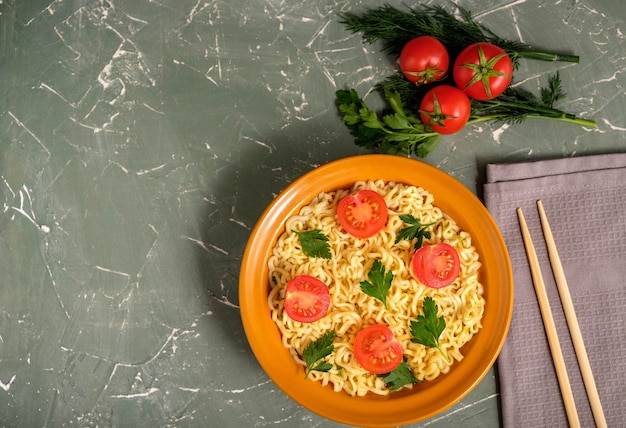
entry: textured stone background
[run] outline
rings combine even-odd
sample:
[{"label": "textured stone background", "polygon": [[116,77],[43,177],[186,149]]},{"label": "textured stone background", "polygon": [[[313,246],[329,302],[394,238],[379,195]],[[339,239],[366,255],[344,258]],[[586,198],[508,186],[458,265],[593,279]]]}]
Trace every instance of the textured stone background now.
[{"label": "textured stone background", "polygon": [[[384,2],[337,0],[0,0],[0,427],[103,426],[317,426],[336,426],[296,405],[270,382],[250,352],[240,320],[237,291],[239,266],[248,235],[265,206],[292,180],[324,162],[359,153],[334,107],[334,90],[351,86],[364,96],[394,68],[377,46],[364,45],[359,35],[350,34],[338,23],[338,12],[366,10]],[[626,147],[624,8],[620,1],[589,0],[552,2],[480,0],[459,2],[481,22],[505,38],[519,39],[537,47],[581,55],[581,64],[523,63],[516,83],[536,92],[548,74],[560,70],[568,97],[559,107],[598,121],[597,130],[539,120],[512,126],[481,124],[444,139],[426,161],[452,174],[479,195],[486,163],[624,151]],[[459,405],[419,426],[495,426],[499,418],[495,371]]]}]

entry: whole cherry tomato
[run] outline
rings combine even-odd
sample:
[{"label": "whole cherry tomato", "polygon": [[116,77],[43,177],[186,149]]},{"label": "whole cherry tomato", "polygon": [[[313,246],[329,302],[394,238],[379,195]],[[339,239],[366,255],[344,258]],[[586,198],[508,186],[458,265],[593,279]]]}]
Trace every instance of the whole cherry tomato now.
[{"label": "whole cherry tomato", "polygon": [[403,75],[410,81],[419,84],[425,84],[440,80],[445,77],[449,67],[449,55],[444,45],[436,38],[429,36],[420,36],[411,40],[405,44],[400,54],[398,62]]},{"label": "whole cherry tomato", "polygon": [[503,49],[490,43],[480,42],[466,47],[459,55],[455,61],[452,74],[455,84],[460,88],[471,98],[478,100],[489,100],[502,94],[507,88],[512,80],[513,66],[510,58]]},{"label": "whole cherry tomato", "polygon": [[443,134],[451,134],[457,132],[463,128],[468,121],[471,111],[471,105],[468,96],[460,89],[450,85],[440,85],[434,87],[425,94],[420,104],[419,111],[422,122],[436,132]]}]

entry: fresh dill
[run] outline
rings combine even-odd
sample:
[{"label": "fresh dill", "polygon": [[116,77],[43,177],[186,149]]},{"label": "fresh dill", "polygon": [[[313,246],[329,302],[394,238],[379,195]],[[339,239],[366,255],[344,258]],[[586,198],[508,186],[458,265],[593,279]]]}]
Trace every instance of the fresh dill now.
[{"label": "fresh dill", "polygon": [[404,11],[385,3],[385,5],[369,10],[362,14],[348,12],[340,15],[341,23],[345,25],[347,29],[354,33],[362,33],[364,41],[368,43],[382,41],[384,51],[391,55],[398,55],[406,43],[413,38],[423,35],[429,35],[435,37],[445,45],[450,53],[451,57],[455,57],[464,47],[477,42],[489,42],[502,48],[510,57],[516,69],[521,58],[549,61],[558,61],[578,63],[580,58],[576,55],[562,54],[542,51],[534,48],[528,44],[500,37],[485,26],[476,22],[469,11],[457,5],[459,19],[440,5],[432,6],[424,6],[419,9],[410,6]]},{"label": "fresh dill", "polygon": [[510,87],[500,96],[491,100],[481,101],[471,100],[472,110],[468,125],[484,121],[491,121],[514,124],[520,123],[529,118],[541,118],[562,121],[588,127],[596,127],[597,123],[554,108],[554,104],[566,95],[562,90],[560,74],[558,72],[549,77],[549,85],[540,89],[540,97],[524,89]]}]

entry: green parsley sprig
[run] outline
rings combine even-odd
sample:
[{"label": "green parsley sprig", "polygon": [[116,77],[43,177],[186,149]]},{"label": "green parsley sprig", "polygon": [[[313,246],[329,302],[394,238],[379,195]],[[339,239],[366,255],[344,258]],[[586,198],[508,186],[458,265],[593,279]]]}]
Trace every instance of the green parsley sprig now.
[{"label": "green parsley sprig", "polygon": [[316,257],[328,259],[332,258],[328,237],[322,233],[320,229],[314,229],[307,231],[293,231],[298,235],[303,253],[311,257]]},{"label": "green parsley sprig", "polygon": [[410,214],[400,215],[400,219],[405,223],[410,225],[399,230],[394,243],[396,244],[405,239],[410,240],[416,239],[414,246],[415,251],[422,246],[424,239],[431,239],[431,233],[428,228],[436,223],[434,222],[426,224],[422,224],[419,219]]},{"label": "green parsley sprig", "polygon": [[396,154],[409,154],[413,152],[420,157],[425,157],[433,150],[441,139],[441,135],[427,128],[416,114],[404,109],[399,93],[384,91],[385,97],[392,111],[384,112],[381,117],[362,100],[354,89],[336,91],[336,105],[343,118],[344,122],[350,133],[355,139],[355,144],[375,151],[379,153]]},{"label": "green parsley sprig", "polygon": [[380,260],[375,260],[369,273],[368,276],[369,281],[362,281],[360,284],[360,288],[364,293],[381,301],[387,310],[387,305],[386,301],[388,292],[391,287],[394,276],[391,271],[387,272]]},{"label": "green parsley sprig", "polygon": [[320,361],[331,354],[334,349],[334,342],[335,332],[334,330],[330,330],[320,338],[308,344],[303,351],[302,356],[307,366],[305,374],[305,380],[311,371],[327,372],[334,366],[326,361]]},{"label": "green parsley sprig", "polygon": [[391,372],[385,375],[382,375],[384,382],[388,385],[390,390],[393,391],[397,390],[406,385],[418,382],[420,381],[414,376],[409,367],[406,361],[404,361]]},{"label": "green parsley sprig", "polygon": [[423,301],[423,315],[418,315],[417,319],[410,322],[410,327],[413,337],[410,341],[429,347],[436,347],[448,363],[449,359],[439,344],[439,338],[447,326],[443,316],[437,317],[438,313],[438,307],[435,302],[431,297],[425,297]]}]

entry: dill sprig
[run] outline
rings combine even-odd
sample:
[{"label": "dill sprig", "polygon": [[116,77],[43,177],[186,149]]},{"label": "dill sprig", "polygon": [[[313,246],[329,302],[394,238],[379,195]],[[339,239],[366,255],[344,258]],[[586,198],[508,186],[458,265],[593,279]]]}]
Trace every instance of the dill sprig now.
[{"label": "dill sprig", "polygon": [[543,104],[548,107],[553,107],[554,104],[564,98],[565,98],[566,94],[563,90],[561,80],[558,72],[549,79],[549,87],[545,88],[541,88],[541,99]]},{"label": "dill sprig", "polygon": [[[556,120],[573,123],[588,127],[597,127],[597,122],[577,117],[576,115],[564,112],[554,107],[555,103],[564,98],[566,94],[563,92],[560,74],[558,70],[554,75],[550,76],[548,86],[540,88],[540,97],[520,87],[510,87],[501,95],[494,99],[483,101],[471,100],[472,112],[467,125],[485,121],[491,121],[512,124],[518,124],[523,122],[528,118],[540,118]],[[377,85],[377,89],[384,92],[395,92],[408,112],[416,109],[425,92],[431,88],[413,84],[396,73]]]},{"label": "dill sprig", "polygon": [[411,39],[423,35],[430,35],[440,40],[446,46],[452,58],[456,56],[463,48],[475,42],[489,42],[502,48],[510,57],[516,69],[521,58],[549,61],[579,62],[579,57],[574,55],[565,55],[538,50],[525,43],[501,38],[486,27],[476,22],[469,11],[457,5],[459,19],[440,6],[425,6],[420,9],[408,7],[405,12],[387,4],[370,10],[360,15],[349,12],[340,15],[340,21],[348,29],[354,33],[362,33],[365,42],[372,43],[379,41],[383,41],[383,48],[388,54],[396,56],[401,52],[403,46]]}]

